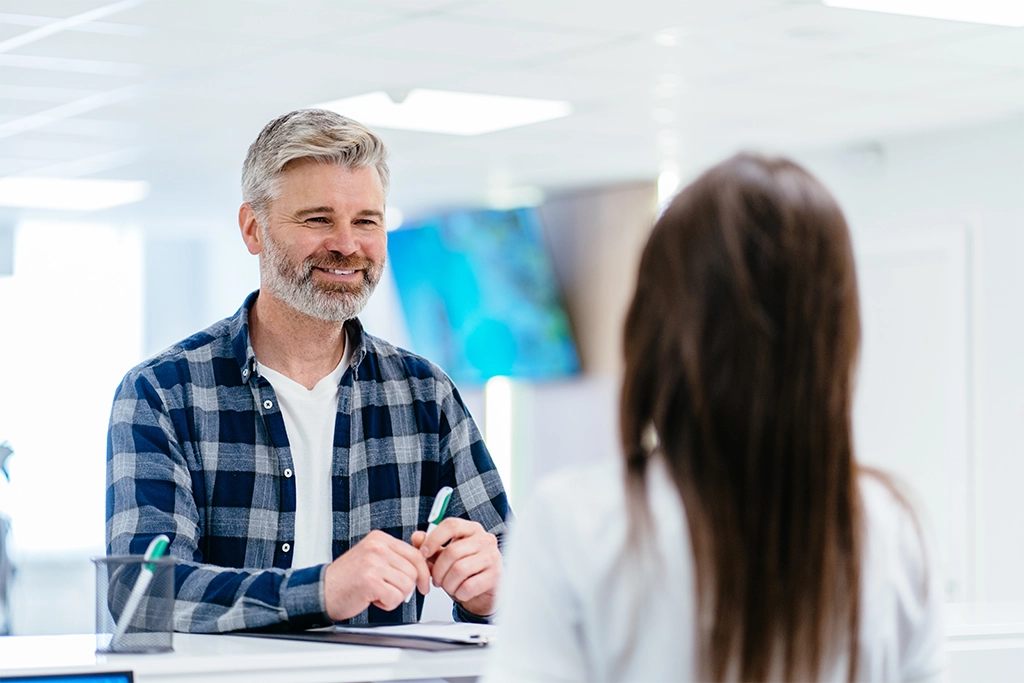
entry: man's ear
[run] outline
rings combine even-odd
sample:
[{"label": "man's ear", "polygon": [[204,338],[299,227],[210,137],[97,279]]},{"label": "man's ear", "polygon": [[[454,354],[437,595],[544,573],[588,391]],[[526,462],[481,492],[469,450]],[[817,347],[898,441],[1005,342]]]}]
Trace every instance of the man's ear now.
[{"label": "man's ear", "polygon": [[262,240],[262,236],[259,223],[255,212],[249,203],[243,203],[239,210],[238,220],[242,238],[249,252],[254,255],[260,254],[263,249]]}]

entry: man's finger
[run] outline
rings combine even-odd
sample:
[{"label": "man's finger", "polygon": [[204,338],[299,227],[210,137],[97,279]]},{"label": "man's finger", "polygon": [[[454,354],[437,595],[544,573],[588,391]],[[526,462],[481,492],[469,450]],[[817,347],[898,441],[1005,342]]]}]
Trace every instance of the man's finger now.
[{"label": "man's finger", "polygon": [[455,600],[460,603],[466,603],[483,594],[496,588],[501,574],[494,568],[488,568],[488,569],[467,578],[457,589],[451,596]]},{"label": "man's finger", "polygon": [[432,557],[446,544],[458,538],[464,538],[479,533],[487,533],[478,522],[457,518],[447,518],[440,523],[426,538],[420,548],[421,555],[427,558]]},{"label": "man's finger", "polygon": [[439,586],[443,585],[444,578],[454,564],[470,556],[481,553],[483,548],[480,542],[471,537],[460,539],[451,543],[435,556],[433,565],[431,569],[431,574],[435,584]]},{"label": "man's finger", "polygon": [[[495,563],[486,553],[473,553],[460,558],[440,570],[435,563],[434,580],[450,595],[454,597],[464,582],[471,577],[487,570]],[[441,557],[446,560],[447,550]]]},{"label": "man's finger", "polygon": [[398,607],[404,600],[406,595],[413,590],[415,585],[412,578],[407,574],[393,567],[385,567],[381,571],[375,584],[372,603],[385,610],[390,611]]},{"label": "man's finger", "polygon": [[[430,570],[422,554],[411,545],[402,541],[389,536],[386,542],[388,550],[392,551],[386,559],[389,565],[404,572],[414,580],[415,584],[423,594],[429,593],[431,575]],[[408,595],[408,591],[402,596]]]}]

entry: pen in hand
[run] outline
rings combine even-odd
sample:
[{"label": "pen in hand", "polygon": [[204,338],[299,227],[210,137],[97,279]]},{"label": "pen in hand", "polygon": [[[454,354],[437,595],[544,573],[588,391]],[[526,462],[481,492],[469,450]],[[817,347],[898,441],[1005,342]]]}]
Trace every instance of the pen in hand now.
[{"label": "pen in hand", "polygon": [[[434,500],[432,507],[428,516],[428,525],[426,532],[427,537],[436,528],[439,522],[443,519],[450,501],[453,491],[451,487],[445,486],[439,490]],[[405,599],[406,604],[410,601],[415,593],[415,588]]]}]

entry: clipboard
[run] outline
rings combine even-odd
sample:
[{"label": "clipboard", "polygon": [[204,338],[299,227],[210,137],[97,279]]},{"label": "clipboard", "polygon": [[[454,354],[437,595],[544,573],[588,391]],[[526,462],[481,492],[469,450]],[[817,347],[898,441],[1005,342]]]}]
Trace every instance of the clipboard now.
[{"label": "clipboard", "polygon": [[274,633],[235,633],[240,635],[291,640],[413,649],[428,651],[447,651],[486,646],[496,638],[496,627],[491,625],[465,624],[405,624],[401,625],[359,626],[337,626],[298,632]]}]

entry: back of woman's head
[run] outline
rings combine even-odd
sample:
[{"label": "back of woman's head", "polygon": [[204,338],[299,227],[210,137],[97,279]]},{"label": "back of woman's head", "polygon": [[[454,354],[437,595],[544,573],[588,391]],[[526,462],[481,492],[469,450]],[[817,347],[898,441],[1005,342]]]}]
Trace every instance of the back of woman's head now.
[{"label": "back of woman's head", "polygon": [[831,195],[802,168],[786,160],[739,155],[712,168],[679,194],[656,223],[642,257],[636,290],[625,324],[625,371],[621,407],[621,427],[634,524],[645,524],[644,480],[648,459],[655,451],[663,456],[684,501],[695,558],[703,674],[714,679],[814,678],[848,647],[852,677],[857,645],[860,519],[851,444],[851,386],[859,339],[858,301],[852,252],[846,222]]}]

